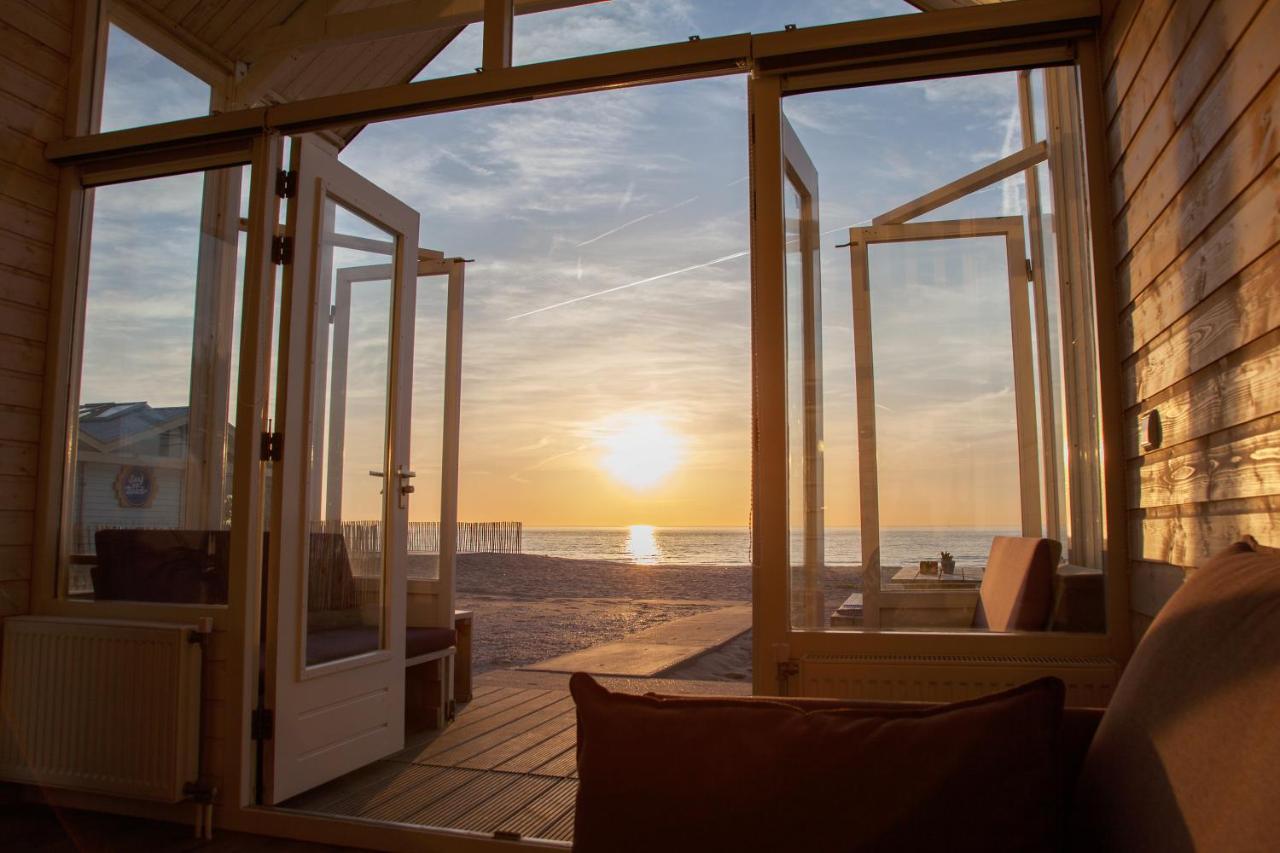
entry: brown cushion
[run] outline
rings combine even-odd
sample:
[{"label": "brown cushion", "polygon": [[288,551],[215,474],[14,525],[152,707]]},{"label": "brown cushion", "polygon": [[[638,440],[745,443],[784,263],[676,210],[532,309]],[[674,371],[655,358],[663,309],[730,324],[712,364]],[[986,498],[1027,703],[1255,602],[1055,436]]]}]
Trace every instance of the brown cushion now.
[{"label": "brown cushion", "polygon": [[1164,606],[1130,659],[1089,751],[1080,777],[1073,820],[1076,850],[1243,851],[1275,850],[1280,842],[1280,640],[1280,556],[1241,542],[1195,571]]},{"label": "brown cushion", "polygon": [[454,629],[433,627],[409,627],[406,631],[406,658],[412,658],[443,650],[455,645],[456,641],[456,633]]},{"label": "brown cushion", "polygon": [[1052,600],[1053,577],[1061,551],[1061,544],[1052,539],[996,536],[993,540],[980,589],[979,601],[974,618],[974,626],[1001,632],[1017,630],[1044,630],[1048,624]]},{"label": "brown cushion", "polygon": [[569,681],[578,709],[578,791],[574,845],[577,851],[699,851],[949,851],[1052,850],[1060,836],[1057,743],[1064,689],[1057,679],[1044,679],[1004,693],[954,705],[890,710],[849,708],[805,711],[782,700],[673,699],[612,693],[581,672]]},{"label": "brown cushion", "polygon": [[[378,626],[355,626],[312,631],[307,634],[306,657],[308,666],[376,651],[379,647],[380,632]],[[456,635],[454,629],[422,627],[408,627],[406,631],[405,658],[409,659],[445,649],[455,644]]]}]

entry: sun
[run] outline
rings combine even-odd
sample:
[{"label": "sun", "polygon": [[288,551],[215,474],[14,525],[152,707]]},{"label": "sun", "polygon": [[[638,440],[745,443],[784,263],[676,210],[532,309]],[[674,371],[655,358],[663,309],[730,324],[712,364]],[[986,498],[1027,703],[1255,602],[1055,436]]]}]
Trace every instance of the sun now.
[{"label": "sun", "polygon": [[646,490],[656,486],[679,466],[684,457],[684,440],[669,428],[660,416],[648,414],[629,414],[614,417],[602,424],[597,444],[601,452],[599,466],[621,483],[637,490]]}]

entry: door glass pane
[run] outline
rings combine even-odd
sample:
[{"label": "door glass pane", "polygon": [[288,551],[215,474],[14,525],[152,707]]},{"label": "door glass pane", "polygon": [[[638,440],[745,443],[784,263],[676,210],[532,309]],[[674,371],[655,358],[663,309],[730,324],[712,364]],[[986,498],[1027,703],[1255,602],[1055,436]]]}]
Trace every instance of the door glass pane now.
[{"label": "door glass pane", "polygon": [[399,487],[393,472],[386,472],[393,281],[394,235],[374,225],[333,198],[325,198],[316,260],[317,290],[321,302],[314,340],[311,397],[311,431],[308,488],[311,528],[308,565],[306,661],[310,666],[383,648],[385,512],[384,487]]},{"label": "door glass pane", "polygon": [[1020,536],[1020,481],[1008,273],[1004,238],[976,237],[972,238],[870,245],[870,281],[880,533],[881,589],[894,594],[881,597],[880,620],[884,629],[969,628],[994,535]]},{"label": "door glass pane", "polygon": [[72,438],[71,481],[63,533],[63,562],[69,597],[198,604],[226,604],[231,517],[236,375],[243,259],[238,222],[240,168],[234,168],[105,186],[94,190],[79,372],[75,386],[79,406]]},{"label": "door glass pane", "polygon": [[414,341],[412,414],[410,440],[410,455],[416,474],[409,506],[408,545],[408,576],[412,579],[435,579],[439,577],[439,538],[441,502],[441,472],[443,441],[447,307],[449,275],[419,276],[416,292]]},{"label": "door glass pane", "polygon": [[821,626],[825,605],[821,584],[823,561],[821,461],[820,356],[814,334],[814,271],[805,261],[802,235],[809,225],[803,219],[809,212],[801,191],[789,178],[784,185],[786,251],[785,255],[787,348],[788,508],[792,625],[801,626]]}]

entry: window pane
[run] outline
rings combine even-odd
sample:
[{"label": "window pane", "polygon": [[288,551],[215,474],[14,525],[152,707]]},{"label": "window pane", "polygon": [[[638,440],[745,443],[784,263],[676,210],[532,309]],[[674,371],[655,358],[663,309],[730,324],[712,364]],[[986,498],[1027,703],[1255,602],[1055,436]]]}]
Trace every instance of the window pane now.
[{"label": "window pane", "polygon": [[413,82],[474,73],[477,68],[481,67],[483,59],[483,23],[475,23],[467,26],[457,35],[413,77]]},{"label": "window pane", "polygon": [[395,481],[394,472],[386,472],[394,237],[331,198],[326,198],[317,272],[329,306],[329,322],[319,322],[313,352],[324,369],[316,371],[311,393],[312,417],[309,495],[311,526],[308,571],[306,660],[312,665],[374,651],[383,646],[384,576],[384,486]]},{"label": "window pane", "polygon": [[227,584],[235,391],[243,262],[236,216],[240,183],[239,168],[135,182],[95,189],[78,392],[78,415],[73,444],[73,477],[64,542],[68,595],[106,599],[224,604]]},{"label": "window pane", "polygon": [[[833,627],[868,627],[866,593],[880,593],[874,607],[881,630],[976,630],[989,625],[978,603],[979,588],[1008,564],[997,536],[1048,541],[1039,583],[1055,595],[1020,628],[1084,631],[1102,628],[1103,589],[1100,552],[1089,548],[1101,535],[1092,323],[1092,285],[1088,278],[1088,246],[1068,243],[1064,235],[1089,232],[1087,222],[1065,220],[1084,212],[1079,133],[1062,134],[1079,123],[1072,69],[1035,70],[1021,80],[1016,71],[788,96],[783,110],[822,177],[823,303],[825,566],[841,606],[826,608]],[[1046,137],[1054,157],[1035,166],[1039,194],[1032,209],[1027,172],[993,183],[973,182],[970,191],[916,215],[887,215]],[[870,300],[865,328],[859,325],[852,283],[864,256]],[[873,505],[860,494],[859,465],[876,474]],[[865,338],[873,371],[862,376],[851,353]],[[873,419],[875,444],[862,440],[857,428]],[[859,411],[859,394],[873,387],[874,403]],[[864,590],[861,581],[879,566],[879,584]],[[869,228],[874,218],[899,224]],[[799,593],[793,568],[793,612]],[[852,238],[854,249],[836,248]]]},{"label": "window pane", "polygon": [[109,26],[100,128],[103,132],[206,115],[210,112],[211,89],[209,85],[118,27]]},{"label": "window pane", "polygon": [[668,0],[611,0],[533,14],[516,15],[513,45],[515,63],[524,64],[686,41],[693,34],[704,38],[749,32],[762,33],[782,30],[789,24],[804,27],[912,13],[919,11],[904,0],[791,0],[785,3],[759,0],[700,0],[673,3]]},{"label": "window pane", "polygon": [[439,577],[439,538],[444,412],[445,365],[449,275],[419,276],[416,293],[412,415],[410,453],[416,475],[409,505],[408,572],[410,578],[434,579]]}]

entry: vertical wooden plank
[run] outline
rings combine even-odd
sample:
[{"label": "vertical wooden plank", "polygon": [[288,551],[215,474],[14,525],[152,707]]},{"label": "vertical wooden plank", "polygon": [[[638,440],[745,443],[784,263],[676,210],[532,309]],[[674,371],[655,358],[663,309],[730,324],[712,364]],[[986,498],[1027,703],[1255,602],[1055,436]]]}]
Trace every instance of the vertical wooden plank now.
[{"label": "vertical wooden plank", "polygon": [[439,554],[439,578],[441,593],[437,598],[437,625],[453,627],[454,621],[457,538],[457,501],[458,493],[463,330],[465,286],[465,261],[456,258],[451,264],[448,281],[444,405],[444,440],[442,449]]},{"label": "vertical wooden plank", "polygon": [[[1074,69],[1053,68],[1044,70],[1053,211],[1055,223],[1060,312],[1064,340],[1074,342],[1063,354],[1066,426],[1070,440],[1067,472],[1070,519],[1069,561],[1080,565],[1101,566],[1105,560],[1101,487],[1103,461],[1098,444],[1098,411],[1093,376],[1106,383],[1106,373],[1096,355],[1095,301],[1102,297],[1103,283],[1091,277],[1090,257],[1096,258],[1098,234],[1090,228],[1089,211],[1105,210],[1106,198],[1095,195],[1086,200],[1086,163],[1082,156],[1082,120],[1077,99],[1078,87]],[[1103,328],[1114,327],[1113,314]],[[1091,236],[1095,242],[1093,252],[1089,251]]]},{"label": "vertical wooden plank", "polygon": [[1102,506],[1106,540],[1105,570],[1108,638],[1114,657],[1121,662],[1128,658],[1132,636],[1129,626],[1129,573],[1125,481],[1123,419],[1121,400],[1117,310],[1112,272],[1113,258],[1109,225],[1112,215],[1107,203],[1105,120],[1097,36],[1079,41],[1079,99],[1083,130],[1083,175],[1090,201],[1087,222],[1092,237],[1089,272],[1093,281],[1093,326],[1096,331],[1099,385],[1098,389],[1101,453],[1103,484]]},{"label": "vertical wooden plank", "polygon": [[854,363],[859,471],[859,522],[862,568],[863,627],[872,631],[880,627],[880,557],[878,497],[878,465],[876,435],[875,384],[869,280],[869,250],[865,228],[851,228],[849,232],[854,348]]},{"label": "vertical wooden plank", "polygon": [[1037,429],[1035,373],[1031,337],[1031,308],[1029,302],[1024,235],[1020,223],[1009,231],[1005,240],[1009,293],[1018,451],[1022,536],[1038,538],[1041,534],[1040,463]]},{"label": "vertical wooden plank", "polygon": [[[1045,535],[1062,543],[1059,472],[1060,437],[1058,431],[1057,395],[1054,388],[1048,305],[1046,257],[1043,229],[1043,213],[1040,194],[1039,164],[1026,169],[1027,216],[1034,298],[1034,313],[1041,432],[1041,461],[1043,466]],[[1030,71],[1021,71],[1018,75],[1019,106],[1023,147],[1035,143],[1034,110]]]},{"label": "vertical wooden plank", "polygon": [[482,67],[486,70],[491,70],[510,67],[512,63],[512,53],[514,18],[514,0],[484,0],[483,42]]},{"label": "vertical wooden plank", "polygon": [[267,426],[274,310],[276,269],[271,257],[271,246],[279,216],[276,176],[281,166],[282,142],[277,134],[265,134],[254,143],[246,240],[239,368],[236,404],[235,463],[233,474],[232,565],[243,567],[229,577],[227,649],[228,692],[231,711],[223,716],[227,727],[221,732],[230,764],[222,781],[227,790],[227,801],[235,808],[254,803],[254,745],[249,736],[250,715],[257,701],[260,650],[259,646],[265,510],[264,466],[259,457],[258,439]]},{"label": "vertical wooden plank", "polygon": [[786,488],[778,485],[787,483],[786,389],[785,230],[783,220],[781,125],[782,119],[780,78],[755,74],[748,82],[752,217],[751,237],[752,297],[753,442],[752,469],[753,654],[753,692],[778,695],[780,685],[776,663],[791,656],[786,641],[789,618],[787,579],[789,552]]}]

